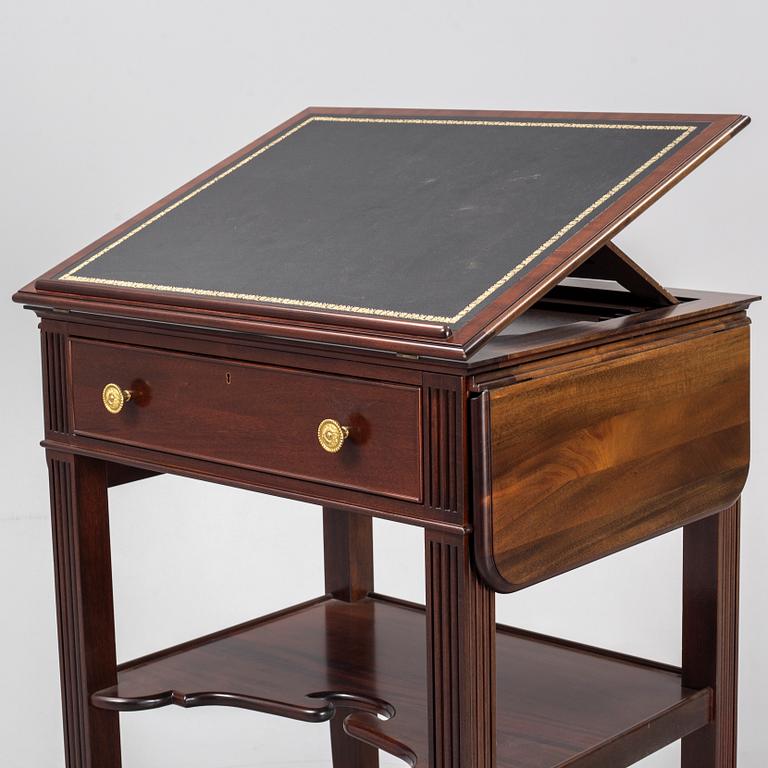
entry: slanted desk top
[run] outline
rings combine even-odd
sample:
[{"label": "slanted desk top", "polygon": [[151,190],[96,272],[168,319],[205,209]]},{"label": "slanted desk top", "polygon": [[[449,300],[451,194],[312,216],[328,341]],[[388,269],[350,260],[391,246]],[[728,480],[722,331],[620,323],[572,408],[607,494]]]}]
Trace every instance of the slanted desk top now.
[{"label": "slanted desk top", "polygon": [[126,300],[169,307],[192,307],[267,318],[283,318],[313,328],[359,329],[357,345],[390,339],[395,348],[406,339],[430,339],[429,356],[461,357],[481,344],[603,245],[632,218],[748,122],[743,116],[437,112],[309,109],[276,129],[93,244],[37,282],[37,290]]}]

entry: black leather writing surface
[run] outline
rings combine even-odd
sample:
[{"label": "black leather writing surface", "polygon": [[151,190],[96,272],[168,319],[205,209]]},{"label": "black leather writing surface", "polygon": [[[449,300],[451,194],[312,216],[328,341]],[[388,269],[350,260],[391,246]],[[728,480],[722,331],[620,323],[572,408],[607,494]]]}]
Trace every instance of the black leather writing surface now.
[{"label": "black leather writing surface", "polygon": [[61,274],[58,279],[237,299],[441,322],[457,327],[569,237],[702,129],[695,123],[417,119],[316,116],[304,121]]}]

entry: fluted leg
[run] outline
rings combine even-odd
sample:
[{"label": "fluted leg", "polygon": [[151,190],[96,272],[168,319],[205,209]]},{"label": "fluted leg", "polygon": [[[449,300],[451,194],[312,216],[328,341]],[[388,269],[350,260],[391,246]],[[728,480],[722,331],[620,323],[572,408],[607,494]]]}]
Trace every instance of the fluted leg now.
[{"label": "fluted leg", "polygon": [[118,713],[93,708],[89,697],[94,691],[116,684],[116,665],[106,469],[103,462],[71,455],[47,452],[50,484],[61,680],[65,739],[65,756],[67,768],[119,768],[121,763]]},{"label": "fluted leg", "polygon": [[430,768],[495,768],[495,594],[479,579],[472,566],[468,537],[426,532],[426,549],[427,639],[428,647],[427,682],[428,686]]}]

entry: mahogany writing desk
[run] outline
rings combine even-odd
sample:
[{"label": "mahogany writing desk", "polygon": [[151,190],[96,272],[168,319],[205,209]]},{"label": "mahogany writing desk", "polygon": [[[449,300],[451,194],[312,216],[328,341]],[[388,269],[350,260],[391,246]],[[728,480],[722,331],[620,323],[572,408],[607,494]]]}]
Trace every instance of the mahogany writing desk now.
[{"label": "mahogany writing desk", "polygon": [[[335,768],[373,768],[382,749],[423,768],[618,768],[681,738],[684,768],[726,768],[735,765],[739,500],[749,462],[747,296],[665,290],[610,241],[619,230],[749,122],[742,116],[442,112],[310,109],[293,118],[50,271],[14,296],[41,317],[46,449],[50,478],[67,767],[116,768],[120,765],[119,713],[167,706],[236,706],[330,726]],[[160,473],[173,473],[316,503],[324,508],[325,590],[317,600],[118,666],[115,653],[107,488]],[[494,593],[518,590],[665,532],[684,527],[682,669],[494,624]],[[409,604],[374,592],[371,521],[375,515],[425,529],[427,606]]]}]

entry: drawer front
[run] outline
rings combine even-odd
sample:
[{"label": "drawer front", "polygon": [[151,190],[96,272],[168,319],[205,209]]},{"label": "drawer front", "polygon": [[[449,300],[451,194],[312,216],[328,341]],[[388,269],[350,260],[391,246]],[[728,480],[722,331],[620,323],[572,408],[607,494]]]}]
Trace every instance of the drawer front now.
[{"label": "drawer front", "polygon": [[[71,345],[74,433],[136,446],[417,501],[421,499],[420,389],[414,386],[384,383],[92,341],[73,339]],[[340,450],[332,454],[319,445],[318,427],[324,419],[333,419],[350,430]],[[109,413],[102,399],[103,388],[110,382],[133,393],[119,413]]]}]

